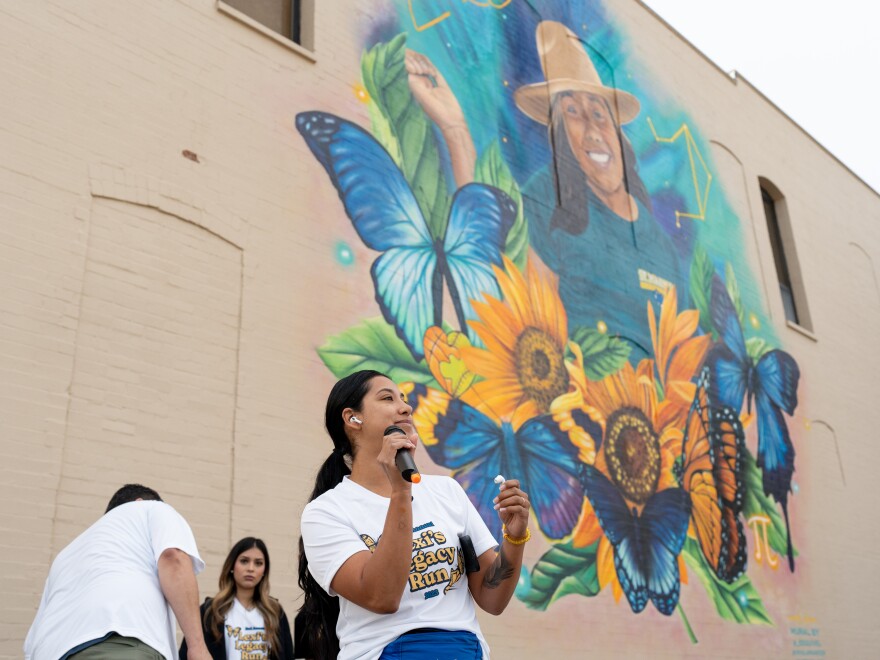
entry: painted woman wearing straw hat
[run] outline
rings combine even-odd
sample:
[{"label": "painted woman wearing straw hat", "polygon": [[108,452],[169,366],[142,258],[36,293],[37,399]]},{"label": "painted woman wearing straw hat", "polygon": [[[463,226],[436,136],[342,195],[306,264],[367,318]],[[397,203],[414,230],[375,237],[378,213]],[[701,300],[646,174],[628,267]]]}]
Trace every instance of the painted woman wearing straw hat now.
[{"label": "painted woman wearing straw hat", "polygon": [[[639,175],[634,151],[620,127],[639,116],[640,102],[630,94],[603,84],[582,40],[560,22],[546,21],[539,23],[536,34],[538,52],[546,80],[518,88],[513,97],[518,108],[530,118],[546,126],[555,161],[536,172],[522,188],[531,248],[559,277],[559,290],[572,327],[587,326],[623,336],[649,353],[651,344],[646,321],[646,303],[658,300],[668,285],[676,285],[681,300],[686,294],[684,273],[671,239],[654,218],[649,195]],[[424,56],[409,51],[406,61],[412,95],[441,130],[448,147],[458,187],[472,179],[476,154],[461,109],[442,77]],[[638,350],[632,358],[644,357]]]}]

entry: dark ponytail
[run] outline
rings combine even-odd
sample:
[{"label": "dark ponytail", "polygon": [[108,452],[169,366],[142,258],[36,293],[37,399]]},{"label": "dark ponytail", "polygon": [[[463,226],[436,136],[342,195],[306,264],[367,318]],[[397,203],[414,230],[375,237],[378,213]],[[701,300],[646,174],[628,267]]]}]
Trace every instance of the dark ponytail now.
[{"label": "dark ponytail", "polygon": [[[571,235],[578,235],[584,232],[589,224],[588,184],[585,175],[572,150],[565,127],[563,113],[559,101],[572,93],[564,92],[554,96],[549,127],[549,138],[552,150],[553,163],[552,172],[557,199],[555,208],[550,220],[550,230],[559,229]],[[625,189],[651,212],[652,204],[647,189],[637,170],[638,165],[634,149],[615,120],[615,130],[620,143],[624,168],[623,172]],[[612,118],[614,113],[605,101]]]},{"label": "dark ponytail", "polygon": [[[342,412],[347,408],[359,410],[371,380],[384,374],[371,370],[361,370],[338,381],[329,393],[325,413],[325,426],[335,448],[319,469],[314,488],[309,498],[310,502],[341,483],[344,476],[352,473],[345,457],[353,457],[355,451],[346,432]],[[296,631],[297,640],[302,640],[308,649],[304,652],[297,648],[297,655],[323,660],[335,659],[339,652],[339,643],[335,633],[339,610],[338,597],[331,597],[311,576],[301,536],[299,542],[298,584],[304,593],[304,602],[296,618],[297,624],[302,626],[302,632]]]}]

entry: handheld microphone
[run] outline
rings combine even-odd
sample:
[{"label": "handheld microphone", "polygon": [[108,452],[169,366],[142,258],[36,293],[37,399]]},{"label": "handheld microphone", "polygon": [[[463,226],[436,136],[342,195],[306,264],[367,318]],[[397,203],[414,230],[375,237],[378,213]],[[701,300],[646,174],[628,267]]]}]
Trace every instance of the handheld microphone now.
[{"label": "handheld microphone", "polygon": [[[395,463],[401,473],[403,479],[412,483],[419,483],[421,480],[421,476],[415,464],[411,453],[405,447],[397,450],[395,458]],[[406,434],[403,429],[395,425],[391,425],[385,429],[384,435],[388,435],[394,433]]]}]

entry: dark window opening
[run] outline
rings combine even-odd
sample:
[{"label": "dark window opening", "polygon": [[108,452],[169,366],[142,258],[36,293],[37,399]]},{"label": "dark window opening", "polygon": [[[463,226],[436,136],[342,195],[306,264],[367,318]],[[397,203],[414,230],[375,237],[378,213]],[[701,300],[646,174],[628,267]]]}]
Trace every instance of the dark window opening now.
[{"label": "dark window opening", "polygon": [[798,325],[799,320],[796,302],[787,261],[776,208],[776,201],[763,186],[761,191],[764,210],[767,222],[769,236],[786,319]]},{"label": "dark window opening", "polygon": [[298,44],[311,49],[311,44],[307,43],[310,32],[306,23],[307,16],[310,12],[311,0],[222,0],[227,4],[280,35]]},{"label": "dark window opening", "polygon": [[302,9],[301,0],[290,0],[290,39],[296,43],[302,44]]}]

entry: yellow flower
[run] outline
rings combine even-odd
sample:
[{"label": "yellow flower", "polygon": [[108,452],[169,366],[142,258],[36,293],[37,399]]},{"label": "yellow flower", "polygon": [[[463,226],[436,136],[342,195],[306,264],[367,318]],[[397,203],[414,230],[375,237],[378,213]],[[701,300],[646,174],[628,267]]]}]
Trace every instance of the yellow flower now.
[{"label": "yellow flower", "polygon": [[711,337],[707,335],[693,337],[699,322],[699,312],[695,310],[687,310],[677,315],[677,296],[676,291],[673,286],[667,293],[661,306],[659,328],[656,320],[654,310],[649,301],[647,311],[656,364],[657,375],[667,401],[678,406],[678,422],[681,427],[696,392],[696,386],[691,381],[699,368],[711,342]]},{"label": "yellow flower", "polygon": [[[635,370],[628,362],[616,373],[596,382],[584,379],[577,384],[583,388],[583,408],[598,427],[593,443],[602,445],[594,453],[594,466],[610,479],[628,504],[628,508],[640,511],[654,493],[677,486],[673,470],[674,462],[681,449],[682,431],[676,423],[678,406],[665,401],[659,401],[654,381],[654,362],[644,359]],[[622,593],[613,565],[612,547],[604,534],[588,499],[572,535],[573,545],[583,548],[599,540],[597,563],[600,585],[611,584],[616,598]]]},{"label": "yellow flower", "polygon": [[487,348],[463,347],[460,352],[468,369],[486,379],[472,386],[481,407],[486,408],[499,418],[511,420],[516,428],[523,420],[548,412],[554,399],[569,392],[569,375],[564,358],[567,339],[567,318],[559,296],[555,277],[548,272],[542,277],[530,261],[527,265],[525,278],[510,260],[504,257],[504,270],[494,268],[504,302],[487,295],[484,302],[474,301],[473,306],[479,320],[468,322]]},{"label": "yellow flower", "polygon": [[461,357],[461,349],[471,345],[464,333],[454,331],[447,334],[440,327],[434,326],[426,331],[423,341],[425,357],[431,373],[444,390],[451,396],[455,398],[460,398],[466,393],[473,383],[475,377],[471,371],[467,369]]},{"label": "yellow flower", "polygon": [[586,379],[581,348],[574,342],[569,342],[568,347],[574,358],[573,362],[566,363],[571,386],[569,392],[558,397],[551,403],[550,412],[561,430],[567,434],[572,444],[579,448],[579,460],[590,465],[595,464],[597,440],[601,441],[601,435],[592,419],[595,415],[590,406],[585,403]]},{"label": "yellow flower", "polygon": [[658,399],[653,376],[653,361],[643,360],[635,370],[628,362],[617,372],[597,382],[587,380],[584,398],[591,408],[591,416],[602,428],[602,447],[596,458],[596,467],[607,475],[620,491],[624,498],[640,509],[655,492],[677,485],[671,468],[681,449],[682,430],[676,423],[676,406]]}]

